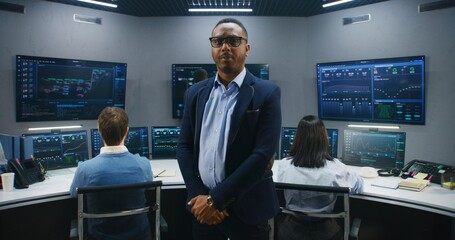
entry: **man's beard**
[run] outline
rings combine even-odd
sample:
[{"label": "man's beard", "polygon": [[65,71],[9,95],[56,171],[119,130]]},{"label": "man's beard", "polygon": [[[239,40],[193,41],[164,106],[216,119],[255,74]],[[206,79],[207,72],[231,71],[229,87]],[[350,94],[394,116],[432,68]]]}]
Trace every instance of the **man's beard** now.
[{"label": "man's beard", "polygon": [[220,68],[222,72],[226,74],[230,74],[234,72],[234,68],[231,66],[225,66],[227,65],[223,66]]}]

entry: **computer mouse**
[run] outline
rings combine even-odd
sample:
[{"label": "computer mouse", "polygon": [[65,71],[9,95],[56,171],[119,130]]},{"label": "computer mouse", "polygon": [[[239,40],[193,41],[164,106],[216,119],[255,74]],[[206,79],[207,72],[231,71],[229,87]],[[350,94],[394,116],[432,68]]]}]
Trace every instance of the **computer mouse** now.
[{"label": "computer mouse", "polygon": [[371,167],[362,167],[360,171],[359,175],[364,178],[374,178],[378,177],[378,175],[377,170]]}]

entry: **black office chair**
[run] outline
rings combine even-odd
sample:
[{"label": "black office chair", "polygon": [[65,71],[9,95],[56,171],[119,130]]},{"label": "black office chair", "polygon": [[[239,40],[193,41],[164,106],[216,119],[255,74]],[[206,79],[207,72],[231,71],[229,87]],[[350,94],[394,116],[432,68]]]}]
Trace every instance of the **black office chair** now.
[{"label": "black office chair", "polygon": [[[351,229],[350,226],[349,189],[348,187],[334,187],[330,186],[308,185],[299,184],[283,183],[275,182],[275,186],[277,190],[290,190],[307,191],[329,193],[335,194],[337,200],[334,211],[329,213],[323,212],[307,212],[295,211],[287,209],[283,203],[280,212],[284,214],[289,214],[294,216],[306,219],[321,218],[326,218],[343,219],[343,239],[347,240],[350,239],[358,239],[358,233],[360,225],[360,219],[355,219]],[[272,223],[272,236],[274,236],[274,232],[278,226],[274,223]],[[284,198],[281,194],[280,196]],[[284,199],[281,200],[284,202]]]},{"label": "black office chair", "polygon": [[[140,214],[147,214],[152,232],[151,235],[154,240],[160,240],[160,202],[162,181],[153,181],[140,183],[113,185],[105,186],[83,187],[77,188],[78,198],[78,235],[80,240],[84,240],[87,234],[84,229],[86,222],[84,219],[89,218],[103,218],[122,217]],[[90,210],[87,209],[88,201],[104,201],[107,199],[104,209]],[[144,206],[132,208],[127,205],[132,201],[135,202],[140,199],[142,194],[145,203]]]}]

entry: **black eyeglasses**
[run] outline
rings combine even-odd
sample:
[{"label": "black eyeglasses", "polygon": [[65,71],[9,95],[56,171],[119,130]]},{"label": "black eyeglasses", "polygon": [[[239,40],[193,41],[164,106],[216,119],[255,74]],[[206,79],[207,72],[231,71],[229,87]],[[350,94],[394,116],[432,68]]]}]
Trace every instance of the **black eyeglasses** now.
[{"label": "black eyeglasses", "polygon": [[220,37],[210,37],[209,39],[213,48],[218,48],[222,47],[223,44],[226,43],[231,47],[238,47],[240,44],[242,39],[246,41],[244,42],[247,42],[247,39],[242,37],[232,36],[228,37],[224,37],[226,38]]}]

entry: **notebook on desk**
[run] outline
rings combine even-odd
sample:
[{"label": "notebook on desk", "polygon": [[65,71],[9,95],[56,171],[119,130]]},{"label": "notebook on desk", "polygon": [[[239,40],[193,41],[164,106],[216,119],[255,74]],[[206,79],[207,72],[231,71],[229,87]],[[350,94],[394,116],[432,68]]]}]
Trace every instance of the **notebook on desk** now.
[{"label": "notebook on desk", "polygon": [[412,178],[407,178],[409,179],[402,180],[398,185],[399,188],[402,189],[410,190],[415,191],[419,191],[423,190],[426,186],[428,186],[430,182],[429,180]]},{"label": "notebook on desk", "polygon": [[375,181],[371,183],[371,186],[386,188],[392,189],[396,189],[398,188],[398,184],[396,180],[392,178],[380,178]]}]

